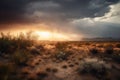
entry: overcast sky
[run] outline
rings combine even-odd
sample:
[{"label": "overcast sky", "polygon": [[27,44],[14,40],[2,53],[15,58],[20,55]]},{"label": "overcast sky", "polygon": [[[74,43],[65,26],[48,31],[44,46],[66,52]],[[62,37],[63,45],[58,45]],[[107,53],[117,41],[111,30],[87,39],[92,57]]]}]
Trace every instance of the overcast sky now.
[{"label": "overcast sky", "polygon": [[70,34],[72,35],[73,34],[77,35],[78,39],[82,34],[85,37],[111,37],[120,38],[120,1],[118,0],[0,0],[0,31],[14,30],[35,29],[39,30],[44,29],[55,30],[61,33]]}]

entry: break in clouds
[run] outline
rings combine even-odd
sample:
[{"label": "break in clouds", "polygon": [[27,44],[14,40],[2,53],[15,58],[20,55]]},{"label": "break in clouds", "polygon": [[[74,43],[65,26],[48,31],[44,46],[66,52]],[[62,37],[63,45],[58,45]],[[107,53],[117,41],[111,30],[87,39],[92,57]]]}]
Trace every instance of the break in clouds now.
[{"label": "break in clouds", "polygon": [[[0,30],[4,30],[16,28],[16,30],[19,26],[13,26],[17,24],[22,25],[20,28],[26,29],[30,27],[34,28],[38,27],[37,28],[41,29],[42,26],[37,26],[43,24],[49,29],[56,29],[60,31],[58,32],[73,34],[79,35],[83,35],[86,37],[111,37],[120,38],[119,34],[120,34],[120,10],[120,1],[118,0],[0,0]],[[33,26],[28,26],[30,25],[35,25]],[[25,28],[24,26],[25,24]]]}]

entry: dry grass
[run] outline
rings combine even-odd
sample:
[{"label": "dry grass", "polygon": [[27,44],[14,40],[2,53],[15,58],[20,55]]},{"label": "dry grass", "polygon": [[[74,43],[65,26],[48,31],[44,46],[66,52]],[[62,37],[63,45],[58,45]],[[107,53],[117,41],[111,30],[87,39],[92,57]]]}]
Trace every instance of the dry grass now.
[{"label": "dry grass", "polygon": [[[6,35],[2,33],[1,32],[0,39],[0,80],[9,80],[11,79],[18,80],[22,78],[22,80],[33,79],[33,80],[37,79],[44,80],[45,78],[52,79],[50,75],[55,75],[53,76],[56,80],[56,78],[66,77],[67,78],[66,80],[71,80],[75,77],[79,79],[83,79],[82,78],[81,76],[86,76],[90,74],[92,77],[96,77],[99,80],[108,79],[108,78],[112,80],[117,80],[120,68],[119,66],[120,60],[120,42],[78,42],[73,41],[63,42],[36,42],[36,43],[30,38],[30,34],[24,35],[26,34],[20,34],[19,36],[15,37],[12,36],[8,34]],[[109,63],[112,67],[113,66],[116,68],[111,68],[111,70],[109,70],[108,66],[105,66]],[[29,74],[26,72],[21,74],[21,70],[24,70],[25,67],[29,73]],[[88,59],[98,59],[95,61],[90,61],[92,60],[86,61],[86,57]],[[76,71],[78,73],[80,73],[75,75]],[[114,75],[113,75],[109,73],[114,73]],[[73,75],[71,76],[65,76],[67,75]],[[84,74],[85,75],[79,75],[79,74]],[[61,80],[65,80],[66,79],[64,78]],[[76,77],[79,76],[81,77]],[[117,76],[116,78],[114,77]]]}]

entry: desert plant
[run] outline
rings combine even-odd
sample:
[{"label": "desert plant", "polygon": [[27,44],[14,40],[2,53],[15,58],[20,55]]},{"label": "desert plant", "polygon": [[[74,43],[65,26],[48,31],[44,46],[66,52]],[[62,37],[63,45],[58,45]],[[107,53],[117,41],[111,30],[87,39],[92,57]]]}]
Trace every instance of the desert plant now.
[{"label": "desert plant", "polygon": [[55,56],[56,59],[61,60],[67,60],[68,58],[72,53],[71,53],[67,51],[57,51],[54,56]]},{"label": "desert plant", "polygon": [[95,59],[96,60],[92,59],[88,59],[90,60],[85,60],[80,62],[80,66],[77,70],[79,74],[90,74],[97,77],[98,78],[102,78],[106,76],[110,68],[107,66],[106,65],[103,61],[99,61]]},{"label": "desert plant", "polygon": [[28,47],[33,45],[33,42],[31,38],[30,40],[30,34],[24,35],[26,34],[21,33],[17,36],[19,37],[15,37],[15,41],[13,42],[16,42],[18,48],[22,49],[26,49]]},{"label": "desert plant", "polygon": [[11,36],[5,35],[3,34],[5,33],[1,33],[0,38],[0,52],[3,53],[10,52],[8,50],[11,46],[12,45]]},{"label": "desert plant", "polygon": [[109,47],[105,48],[105,53],[108,54],[113,54],[114,52],[114,51],[113,47]]},{"label": "desert plant", "polygon": [[53,68],[52,71],[54,73],[58,72],[58,69],[57,68]]},{"label": "desert plant", "polygon": [[118,63],[120,63],[120,54],[115,54],[111,55],[111,57],[113,60],[114,61]]},{"label": "desert plant", "polygon": [[119,48],[120,48],[120,43],[116,44],[116,47]]},{"label": "desert plant", "polygon": [[55,56],[57,59],[62,60],[66,60],[67,58],[67,54],[63,52],[58,52]]},{"label": "desert plant", "polygon": [[25,49],[30,46],[33,45],[33,41],[31,39],[27,38],[29,35],[25,35],[21,33],[21,35],[20,33],[17,37],[7,34],[1,33],[0,36],[0,52],[1,54],[6,53],[14,53],[15,50],[19,48],[20,49]]},{"label": "desert plant", "polygon": [[62,68],[65,69],[69,66],[66,65],[63,65]]},{"label": "desert plant", "polygon": [[33,48],[31,50],[30,48],[30,53],[35,55],[36,54],[40,54],[41,51],[39,49]]},{"label": "desert plant", "polygon": [[38,80],[42,80],[49,75],[45,72],[39,72],[37,73],[38,79]]},{"label": "desert plant", "polygon": [[26,62],[30,59],[31,55],[31,53],[30,55],[27,51],[23,50],[18,50],[14,52],[12,56],[11,54],[11,60],[16,64],[22,66],[26,65]]},{"label": "desert plant", "polygon": [[59,43],[55,43],[57,44],[55,45],[57,50],[64,50],[67,46],[68,45],[64,42],[58,42]]},{"label": "desert plant", "polygon": [[45,49],[43,45],[38,45],[35,47],[41,51],[44,51]]},{"label": "desert plant", "polygon": [[15,66],[11,66],[14,64],[2,63],[0,65],[0,79],[3,80],[8,80],[8,79],[11,75],[12,72],[15,72],[15,68],[16,70]]},{"label": "desert plant", "polygon": [[90,53],[94,55],[99,53],[99,50],[96,48],[92,48],[91,50],[90,48]]}]

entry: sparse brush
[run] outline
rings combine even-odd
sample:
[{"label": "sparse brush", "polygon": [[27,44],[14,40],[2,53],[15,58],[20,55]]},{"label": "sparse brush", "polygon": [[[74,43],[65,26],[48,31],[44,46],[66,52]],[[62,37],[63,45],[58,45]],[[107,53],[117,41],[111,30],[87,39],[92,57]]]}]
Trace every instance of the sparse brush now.
[{"label": "sparse brush", "polygon": [[17,49],[25,49],[30,46],[33,45],[33,41],[29,38],[27,38],[31,35],[30,34],[26,35],[22,34],[23,33],[20,34],[16,37],[9,34],[6,34],[6,35],[3,33],[1,33],[0,36],[0,52],[1,54],[6,53],[10,53],[8,54],[15,53],[13,52]]},{"label": "sparse brush", "polygon": [[55,45],[57,50],[64,50],[67,46],[68,45],[64,42],[59,42]]},{"label": "sparse brush", "polygon": [[62,68],[66,69],[67,67],[67,65],[63,65]]},{"label": "sparse brush", "polygon": [[46,68],[47,73],[48,72],[52,72],[54,73],[58,72],[58,69],[56,68]]},{"label": "sparse brush", "polygon": [[90,48],[90,53],[94,55],[99,53],[99,50],[96,48],[92,48],[91,50]]},{"label": "sparse brush", "polygon": [[38,45],[35,47],[41,51],[44,51],[45,49],[43,45]]},{"label": "sparse brush", "polygon": [[69,67],[74,67],[74,64],[70,64]]},{"label": "sparse brush", "polygon": [[86,42],[85,45],[90,45],[90,42]]},{"label": "sparse brush", "polygon": [[120,43],[116,44],[116,47],[119,48],[120,48]]},{"label": "sparse brush", "polygon": [[51,68],[46,68],[47,73],[48,72],[51,72],[52,71]]},{"label": "sparse brush", "polygon": [[77,70],[79,74],[90,74],[98,78],[103,78],[104,77],[109,73],[107,72],[111,69],[102,61],[93,60],[91,59],[92,60],[87,60],[80,62],[80,66]]},{"label": "sparse brush", "polygon": [[39,80],[43,80],[44,78],[48,76],[49,75],[45,72],[38,72],[37,75]]},{"label": "sparse brush", "polygon": [[105,53],[108,54],[113,54],[114,52],[114,51],[113,47],[109,47],[105,48]]},{"label": "sparse brush", "polygon": [[11,54],[11,60],[17,65],[22,66],[26,65],[26,63],[30,58],[31,56],[27,51],[23,50],[18,50],[14,52],[12,56]]},{"label": "sparse brush", "polygon": [[34,49],[30,49],[30,53],[31,53],[35,55],[36,54],[40,54],[41,51],[39,49],[33,48]]},{"label": "sparse brush", "polygon": [[99,44],[97,47],[101,48],[105,46],[103,44]]},{"label": "sparse brush", "polygon": [[52,71],[53,73],[57,73],[58,71],[58,69],[57,68],[53,68]]},{"label": "sparse brush", "polygon": [[114,61],[118,63],[120,63],[120,54],[113,54],[111,57],[113,60]]},{"label": "sparse brush", "polygon": [[68,58],[72,53],[68,51],[57,51],[55,54],[55,58],[59,60],[67,60]]},{"label": "sparse brush", "polygon": [[5,53],[9,52],[9,50],[11,47],[13,43],[11,39],[11,36],[5,35],[2,33],[1,33],[0,37],[1,35],[0,42],[0,51],[1,53]]},{"label": "sparse brush", "polygon": [[59,52],[55,54],[56,59],[61,60],[66,60],[68,56],[66,53],[62,52]]},{"label": "sparse brush", "polygon": [[8,80],[12,72],[15,72],[15,68],[13,67],[16,67],[12,65],[14,64],[7,64],[3,63],[1,64],[0,65],[0,79],[3,80]]}]

